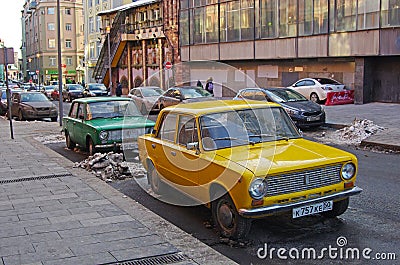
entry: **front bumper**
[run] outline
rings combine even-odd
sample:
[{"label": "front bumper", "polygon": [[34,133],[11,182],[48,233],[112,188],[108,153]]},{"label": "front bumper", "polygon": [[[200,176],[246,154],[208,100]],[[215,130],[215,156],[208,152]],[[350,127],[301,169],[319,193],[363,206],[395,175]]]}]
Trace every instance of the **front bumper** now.
[{"label": "front bumper", "polygon": [[250,209],[239,209],[238,213],[244,217],[261,217],[279,213],[283,212],[287,212],[295,208],[311,204],[318,203],[329,200],[337,200],[347,198],[354,195],[361,193],[362,189],[358,187],[354,187],[351,189],[342,191],[332,194],[317,198],[310,199],[303,201],[294,202],[286,204],[272,205],[258,208]]}]

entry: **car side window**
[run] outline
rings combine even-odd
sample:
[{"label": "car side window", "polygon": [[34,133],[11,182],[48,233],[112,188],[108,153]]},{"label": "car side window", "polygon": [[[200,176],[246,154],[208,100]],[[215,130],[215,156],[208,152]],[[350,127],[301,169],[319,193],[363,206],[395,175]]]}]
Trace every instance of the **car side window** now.
[{"label": "car side window", "polygon": [[141,90],[135,90],[134,93],[135,96],[138,97],[142,97],[140,91]]},{"label": "car side window", "polygon": [[307,86],[314,86],[315,84],[315,82],[311,80],[307,80],[305,84]]},{"label": "car side window", "polygon": [[178,115],[174,114],[167,113],[163,118],[162,124],[159,132],[157,136],[159,138],[167,141],[174,142],[175,140],[176,124],[177,116]]},{"label": "car side window", "polygon": [[78,107],[79,104],[77,103],[73,103],[73,105],[71,107],[70,114],[69,112],[69,117],[74,118],[76,118],[77,117]]},{"label": "car side window", "polygon": [[76,116],[80,119],[84,119],[84,104],[79,104],[78,111],[78,116]]},{"label": "car side window", "polygon": [[195,118],[191,116],[182,115],[181,114],[179,118],[178,129],[178,135],[177,140],[178,138],[178,144],[185,145],[185,146],[189,143],[194,143],[198,142],[198,134],[196,122]]},{"label": "car side window", "polygon": [[295,86],[296,87],[306,86],[305,85],[305,81],[300,81],[296,83]]}]

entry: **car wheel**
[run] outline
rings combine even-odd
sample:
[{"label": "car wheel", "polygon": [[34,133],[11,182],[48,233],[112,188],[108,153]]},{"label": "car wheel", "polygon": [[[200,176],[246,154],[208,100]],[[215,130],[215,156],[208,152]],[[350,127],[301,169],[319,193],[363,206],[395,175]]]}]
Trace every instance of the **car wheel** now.
[{"label": "car wheel", "polygon": [[91,140],[90,136],[87,142],[87,149],[89,153],[90,156],[91,154],[91,156],[95,154],[96,153],[96,149],[92,139]]},{"label": "car wheel", "polygon": [[251,219],[244,218],[239,215],[233,202],[229,194],[224,194],[221,198],[214,200],[211,204],[212,218],[215,225],[220,232],[222,236],[229,238],[236,239],[242,239],[246,238],[250,230],[251,226]]},{"label": "car wheel", "polygon": [[68,132],[66,132],[66,144],[67,148],[73,150],[76,145],[71,139]]},{"label": "car wheel", "polygon": [[148,167],[147,178],[153,192],[157,194],[162,194],[164,190],[164,185],[166,185],[162,182],[158,173],[152,162],[150,162],[150,164]]},{"label": "car wheel", "polygon": [[349,202],[349,198],[346,198],[346,199],[338,201],[333,203],[333,208],[332,210],[327,212],[323,212],[322,215],[328,218],[333,218],[342,214],[348,209]]},{"label": "car wheel", "polygon": [[18,119],[19,121],[23,121],[24,119],[23,113],[21,109],[20,109],[18,113]]},{"label": "car wheel", "polygon": [[54,122],[58,121],[57,120],[57,117],[51,117],[51,121]]},{"label": "car wheel", "polygon": [[315,93],[311,93],[310,98],[310,100],[316,103],[319,103],[320,100],[317,94]]}]

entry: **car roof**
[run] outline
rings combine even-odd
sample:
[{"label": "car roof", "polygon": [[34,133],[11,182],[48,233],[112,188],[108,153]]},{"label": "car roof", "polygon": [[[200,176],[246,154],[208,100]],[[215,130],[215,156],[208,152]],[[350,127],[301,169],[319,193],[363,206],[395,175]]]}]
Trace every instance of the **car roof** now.
[{"label": "car roof", "polygon": [[81,98],[73,100],[73,102],[86,103],[98,102],[115,101],[131,101],[131,99],[130,98],[122,97],[89,97],[87,98]]},{"label": "car roof", "polygon": [[281,106],[275,103],[257,101],[251,100],[213,100],[209,101],[194,102],[192,103],[179,104],[168,107],[163,110],[168,111],[184,113],[186,114],[201,115],[209,113],[223,112],[234,109],[234,110],[247,109],[250,107],[253,108],[278,107]]}]

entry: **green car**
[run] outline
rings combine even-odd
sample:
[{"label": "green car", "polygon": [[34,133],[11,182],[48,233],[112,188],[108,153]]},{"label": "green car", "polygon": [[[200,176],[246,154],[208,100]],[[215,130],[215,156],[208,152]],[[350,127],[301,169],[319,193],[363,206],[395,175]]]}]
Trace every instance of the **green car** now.
[{"label": "green car", "polygon": [[91,156],[98,150],[117,149],[121,150],[124,143],[124,149],[128,146],[136,146],[136,140],[138,136],[150,132],[154,126],[154,122],[145,118],[137,108],[134,102],[130,98],[112,97],[93,97],[89,98],[83,98],[77,99],[72,102],[68,116],[63,118],[63,131],[65,134],[67,148],[72,149],[77,145],[86,148]]}]

